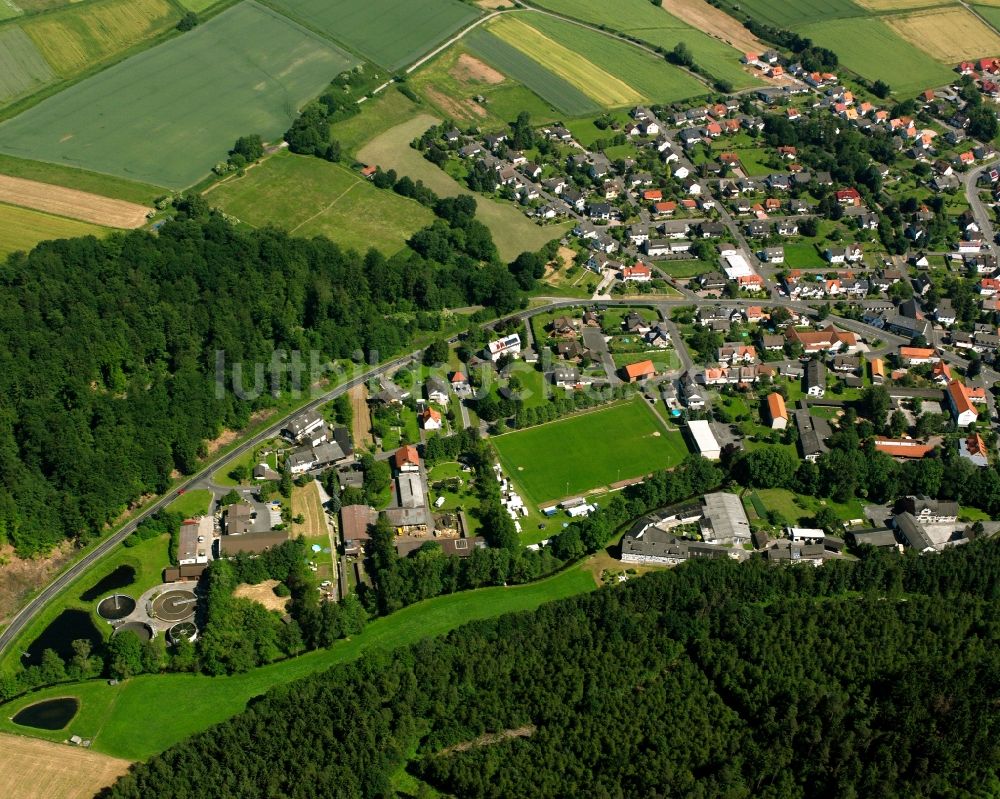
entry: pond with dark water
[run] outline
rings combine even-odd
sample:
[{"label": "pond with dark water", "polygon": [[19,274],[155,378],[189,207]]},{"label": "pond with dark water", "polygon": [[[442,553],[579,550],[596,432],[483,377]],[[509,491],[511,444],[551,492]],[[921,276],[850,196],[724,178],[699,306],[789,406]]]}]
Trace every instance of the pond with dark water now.
[{"label": "pond with dark water", "polygon": [[13,722],[20,725],[46,730],[60,730],[67,726],[79,709],[79,699],[66,697],[43,701],[27,706],[16,714],[13,718]]},{"label": "pond with dark water", "polygon": [[112,592],[130,585],[134,582],[136,575],[135,569],[131,566],[122,565],[106,575],[79,597],[83,601],[92,601],[100,598]]},{"label": "pond with dark water", "polygon": [[27,657],[22,658],[23,665],[37,665],[41,663],[42,655],[45,649],[53,649],[65,660],[73,655],[72,641],[79,639],[89,640],[94,648],[100,647],[103,639],[88,612],[76,609],[70,609],[64,611],[44,629],[40,635],[27,647]]}]

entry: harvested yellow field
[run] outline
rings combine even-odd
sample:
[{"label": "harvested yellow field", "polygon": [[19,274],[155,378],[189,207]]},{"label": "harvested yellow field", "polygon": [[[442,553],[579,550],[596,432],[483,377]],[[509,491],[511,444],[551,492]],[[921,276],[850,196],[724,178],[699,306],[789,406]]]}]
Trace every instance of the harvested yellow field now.
[{"label": "harvested yellow field", "polygon": [[314,480],[310,480],[303,488],[296,487],[293,491],[291,501],[293,518],[301,515],[305,521],[301,524],[293,522],[291,526],[291,533],[293,538],[301,535],[307,538],[312,538],[328,536],[329,532],[325,512],[322,506],[318,490],[318,483]]},{"label": "harvested yellow field", "polygon": [[[713,37],[717,38],[744,52],[761,52],[769,48],[747,30],[742,24],[733,17],[708,3],[707,0],[672,0],[663,8],[671,14]],[[893,0],[874,0],[874,2],[890,2]],[[915,0],[925,4],[927,0]],[[897,0],[902,3],[908,0]]]},{"label": "harvested yellow field", "polygon": [[581,55],[558,43],[530,25],[508,16],[503,16],[490,25],[489,31],[525,54],[557,76],[576,87],[601,105],[613,107],[640,103],[645,99],[637,90],[593,64]]},{"label": "harvested yellow field", "polygon": [[128,769],[130,763],[82,748],[14,735],[0,734],[0,795],[7,799],[90,799],[101,789],[111,784]]},{"label": "harvested yellow field", "polygon": [[179,11],[167,0],[99,0],[85,5],[70,6],[60,11],[26,19],[21,25],[35,43],[50,66],[60,75],[69,76],[87,68],[173,26],[179,18]]},{"label": "harvested yellow field", "polygon": [[49,213],[115,228],[132,229],[140,227],[146,222],[146,215],[149,209],[141,205],[64,187],[0,174],[0,201]]},{"label": "harvested yellow field", "polygon": [[910,14],[884,16],[883,21],[904,38],[942,63],[949,64],[968,58],[995,56],[1000,55],[1000,36],[964,7],[933,9]]}]

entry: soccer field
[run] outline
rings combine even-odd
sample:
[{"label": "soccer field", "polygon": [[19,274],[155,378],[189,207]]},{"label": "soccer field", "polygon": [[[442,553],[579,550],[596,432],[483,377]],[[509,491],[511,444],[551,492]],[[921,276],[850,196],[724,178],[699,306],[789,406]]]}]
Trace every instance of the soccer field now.
[{"label": "soccer field", "polygon": [[250,1],[237,5],[190,32],[130,58],[50,98],[0,126],[0,151],[24,158],[48,161],[176,189],[187,187],[206,175],[239,136],[257,132],[269,141],[284,133],[300,106],[320,92],[332,78],[355,62],[348,54],[269,9]]},{"label": "soccer field", "polygon": [[476,18],[480,12],[474,6],[453,0],[337,0],[273,0],[274,6],[289,16],[393,71],[412,62],[446,39],[449,35]]},{"label": "soccer field", "polygon": [[492,439],[505,470],[522,488],[530,501],[539,505],[677,465],[689,453],[680,432],[667,430],[643,399],[637,399],[525,430],[506,434]]}]

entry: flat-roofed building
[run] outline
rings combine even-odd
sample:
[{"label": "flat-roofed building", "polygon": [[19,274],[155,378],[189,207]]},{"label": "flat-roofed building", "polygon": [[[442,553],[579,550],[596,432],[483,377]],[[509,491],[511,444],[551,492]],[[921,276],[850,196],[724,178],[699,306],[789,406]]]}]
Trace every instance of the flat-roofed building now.
[{"label": "flat-roofed building", "polygon": [[703,539],[706,543],[721,544],[742,544],[751,541],[750,523],[739,497],[728,492],[716,492],[705,495],[703,499],[703,517],[699,525]]},{"label": "flat-roofed building", "polygon": [[719,460],[721,453],[721,448],[714,434],[708,421],[702,420],[692,420],[687,423],[687,428],[696,451],[701,456],[711,460]]}]

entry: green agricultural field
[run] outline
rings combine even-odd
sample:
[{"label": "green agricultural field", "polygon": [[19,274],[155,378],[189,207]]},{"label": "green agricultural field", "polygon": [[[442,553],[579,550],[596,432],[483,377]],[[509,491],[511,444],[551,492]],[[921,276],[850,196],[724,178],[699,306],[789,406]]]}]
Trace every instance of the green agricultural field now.
[{"label": "green agricultural field", "polygon": [[8,205],[0,204],[0,257],[5,257],[13,251],[29,251],[40,242],[52,239],[71,238],[92,235],[102,237],[110,232],[107,228],[79,221],[51,215],[37,211]]},{"label": "green agricultural field", "polygon": [[222,0],[179,0],[182,6],[186,9],[196,13],[200,13],[218,4]]},{"label": "green agricultural field", "polygon": [[[55,75],[33,42],[20,28],[12,26],[0,29],[0,104],[4,104],[34,92],[54,79]],[[0,3],[0,9],[5,7]]]},{"label": "green agricultural field", "polygon": [[[19,24],[36,45],[57,74],[66,77],[77,74],[141,42],[170,29],[180,19],[180,10],[168,0],[97,0],[85,4],[71,5],[52,13],[29,17]],[[145,88],[148,92],[153,84],[146,84]]]},{"label": "green agricultural field", "polygon": [[488,588],[444,596],[421,602],[369,623],[361,634],[331,647],[246,673],[223,678],[187,674],[145,675],[110,687],[104,680],[48,688],[7,704],[0,712],[0,730],[60,741],[66,737],[65,731],[48,732],[16,725],[8,720],[24,705],[49,697],[73,695],[81,700],[81,709],[71,725],[75,733],[92,739],[95,750],[134,760],[144,759],[243,710],[247,701],[273,687],[354,659],[369,651],[394,649],[449,631],[467,622],[535,608],[544,603],[595,590],[596,586],[592,576],[577,565],[551,578],[524,586]]},{"label": "green agricultural field", "polygon": [[909,96],[928,88],[949,83],[954,77],[954,72],[904,40],[878,19],[870,18],[859,24],[856,20],[839,19],[816,23],[799,28],[797,32],[812,39],[816,44],[835,51],[843,65],[870,80],[883,80],[891,86],[893,92],[901,96]]},{"label": "green agricultural field", "polygon": [[[741,0],[737,3],[733,0],[725,0],[727,5],[736,5],[742,12],[760,22],[781,28],[798,30],[799,26],[810,23],[835,19],[867,16],[870,12],[849,0]],[[927,5],[934,5],[933,1]]]},{"label": "green agricultural field", "polygon": [[0,151],[24,158],[43,160],[178,189],[191,185],[204,176],[240,135],[255,132],[272,141],[286,130],[298,107],[320,92],[330,79],[353,63],[348,55],[277,13],[254,2],[242,2],[186,34],[138,54],[50,98],[0,126]]},{"label": "green agricultural field", "polygon": [[982,17],[995,29],[1000,30],[1000,7],[996,6],[978,5],[974,5],[973,9],[975,13]]},{"label": "green agricultural field", "polygon": [[[492,125],[501,126],[516,118],[521,111],[527,111],[535,124],[553,121],[559,118],[559,111],[523,85],[497,71],[472,55],[462,42],[449,48],[415,73],[410,79],[410,84],[436,112],[461,124]],[[480,95],[484,101],[475,100]]]},{"label": "green agricultural field", "polygon": [[22,10],[19,6],[14,3],[14,0],[0,0],[0,20],[12,19],[21,16]]},{"label": "green agricultural field", "polygon": [[[358,152],[358,159],[364,163],[378,165],[385,169],[394,169],[401,175],[407,175],[416,180],[421,180],[441,196],[454,196],[471,192],[423,157],[420,153],[409,146],[410,142],[441,120],[422,114],[379,135]],[[551,240],[562,236],[572,226],[569,222],[552,225],[539,225],[526,217],[517,207],[480,196],[476,196],[478,218],[489,227],[502,258],[506,261],[512,260],[523,251],[535,251]]]},{"label": "green agricultural field", "polygon": [[646,0],[618,0],[614,4],[602,0],[537,0],[537,5],[561,14],[624,33],[668,50],[673,49],[681,40],[687,45],[695,61],[713,77],[730,81],[736,89],[760,85],[760,81],[745,71],[740,63],[742,53],[727,44],[691,26],[668,12],[669,2],[658,8]]},{"label": "green agricultural field", "polygon": [[553,40],[571,50],[583,54],[592,63],[626,83],[650,101],[667,103],[705,93],[709,90],[705,85],[684,71],[636,47],[604,34],[545,15],[527,14],[521,18]]},{"label": "green agricultural field", "polygon": [[480,12],[473,6],[453,0],[409,0],[403,3],[392,0],[340,0],[334,4],[326,0],[273,0],[274,6],[290,17],[342,44],[390,70],[396,70],[416,60],[456,31],[476,18]]},{"label": "green agricultural field", "polygon": [[600,106],[586,94],[568,81],[559,77],[518,49],[480,27],[470,32],[463,40],[472,52],[492,66],[523,84],[557,109],[571,116],[582,116],[595,114],[600,111]]},{"label": "green agricultural field", "polygon": [[348,168],[318,159],[284,152],[247,171],[245,176],[223,182],[205,195],[209,202],[242,221],[257,226],[273,225],[302,236],[324,235],[339,244],[363,252],[373,246],[388,254],[398,252],[412,234],[433,221],[433,212],[414,201],[400,196],[391,191],[380,190]]},{"label": "green agricultural field", "polygon": [[524,490],[526,498],[538,505],[676,465],[689,453],[680,432],[668,430],[642,399],[637,398],[607,408],[585,413],[540,426],[502,435],[492,439],[504,469]]},{"label": "green agricultural field", "polygon": [[189,517],[201,516],[208,513],[212,495],[212,491],[199,489],[185,492],[167,506],[167,510]]}]

